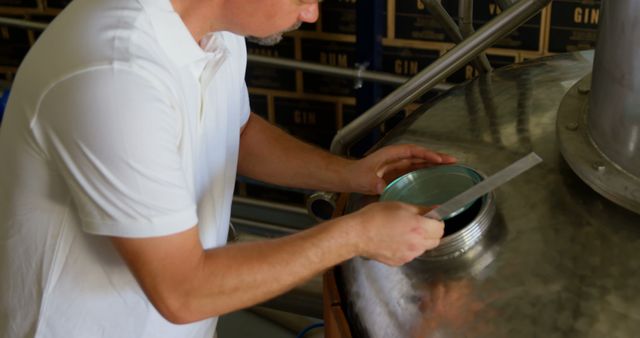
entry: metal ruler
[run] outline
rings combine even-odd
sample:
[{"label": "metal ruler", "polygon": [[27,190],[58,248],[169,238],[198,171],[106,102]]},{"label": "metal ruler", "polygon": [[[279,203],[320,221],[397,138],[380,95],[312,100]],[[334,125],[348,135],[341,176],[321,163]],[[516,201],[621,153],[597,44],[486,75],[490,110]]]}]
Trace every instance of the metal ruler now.
[{"label": "metal ruler", "polygon": [[536,153],[532,152],[529,154],[475,185],[425,214],[425,217],[441,220],[445,218],[449,215],[465,206],[469,203],[493,190],[543,161]]}]

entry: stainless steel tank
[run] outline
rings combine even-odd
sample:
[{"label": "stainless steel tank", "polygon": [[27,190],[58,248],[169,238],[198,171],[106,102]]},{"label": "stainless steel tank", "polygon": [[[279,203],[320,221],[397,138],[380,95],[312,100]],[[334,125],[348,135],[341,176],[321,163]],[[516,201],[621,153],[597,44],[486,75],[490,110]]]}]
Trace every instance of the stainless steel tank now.
[{"label": "stainless steel tank", "polygon": [[[531,151],[538,153],[544,162],[495,191],[493,200],[495,211],[486,230],[455,255],[416,260],[403,267],[394,268],[369,260],[355,259],[345,263],[337,270],[348,301],[347,313],[354,337],[633,337],[640,332],[640,212],[634,207],[640,200],[637,188],[640,169],[638,128],[640,79],[638,2],[630,0],[603,1],[600,41],[617,39],[615,46],[599,43],[592,87],[590,77],[594,62],[594,52],[581,52],[544,58],[498,70],[452,90],[437,102],[420,108],[382,140],[380,144],[415,143],[452,154],[463,164],[490,175]],[[357,195],[350,198],[346,212],[355,210],[376,199]]]}]

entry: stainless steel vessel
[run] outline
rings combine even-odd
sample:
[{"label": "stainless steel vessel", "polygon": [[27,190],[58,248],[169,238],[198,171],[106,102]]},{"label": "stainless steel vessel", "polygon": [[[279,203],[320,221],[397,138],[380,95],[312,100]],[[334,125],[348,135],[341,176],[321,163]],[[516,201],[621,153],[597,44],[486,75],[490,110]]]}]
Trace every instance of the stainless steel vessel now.
[{"label": "stainless steel vessel", "polygon": [[[640,143],[640,22],[637,18],[640,2],[631,0],[603,1],[598,46],[595,53],[583,52],[549,57],[511,66],[482,76],[449,92],[437,102],[420,108],[382,140],[379,146],[398,143],[414,143],[452,154],[463,164],[489,175],[530,151],[535,151],[545,160],[542,164],[494,191],[495,210],[487,228],[461,255],[437,257],[430,260],[417,260],[397,269],[369,260],[353,259],[337,269],[348,300],[348,314],[355,337],[636,337],[640,330]],[[346,212],[360,208],[371,201],[367,196],[350,197]]]},{"label": "stainless steel vessel", "polygon": [[[419,110],[383,140],[382,144],[415,143],[453,154],[463,163],[489,175],[532,150],[545,159],[542,164],[495,191],[496,212],[488,231],[479,243],[458,258],[429,261],[417,260],[402,268],[391,268],[375,262],[356,259],[343,265],[342,273],[352,311],[352,323],[360,322],[360,335],[375,337],[631,337],[640,332],[640,279],[637,274],[640,269],[640,216],[604,198],[581,180],[564,160],[556,139],[556,114],[565,94],[592,69],[592,51],[543,59],[499,70],[452,91],[436,104]],[[351,211],[371,201],[355,195],[348,204]]]}]

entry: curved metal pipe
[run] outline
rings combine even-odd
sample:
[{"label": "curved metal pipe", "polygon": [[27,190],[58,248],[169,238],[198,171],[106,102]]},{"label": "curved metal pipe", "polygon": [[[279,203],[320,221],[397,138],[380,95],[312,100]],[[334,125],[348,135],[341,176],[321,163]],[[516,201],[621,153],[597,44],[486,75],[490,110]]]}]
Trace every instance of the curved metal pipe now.
[{"label": "curved metal pipe", "polygon": [[485,25],[470,37],[459,44],[400,87],[391,93],[381,101],[337,133],[331,144],[331,149],[333,153],[345,155],[350,145],[365,135],[370,130],[378,125],[394,114],[406,105],[422,95],[466,64],[487,48],[528,20],[548,4],[552,0],[522,0]]}]

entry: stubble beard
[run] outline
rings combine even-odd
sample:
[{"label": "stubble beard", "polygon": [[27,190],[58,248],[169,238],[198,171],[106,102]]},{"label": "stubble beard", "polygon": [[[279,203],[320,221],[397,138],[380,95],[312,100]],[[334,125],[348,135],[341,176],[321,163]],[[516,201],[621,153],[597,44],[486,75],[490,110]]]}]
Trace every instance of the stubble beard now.
[{"label": "stubble beard", "polygon": [[263,46],[271,46],[275,45],[280,42],[283,38],[283,34],[287,32],[293,31],[297,29],[301,26],[302,22],[300,20],[290,27],[280,32],[264,37],[247,36],[246,39],[251,42],[256,43]]}]

